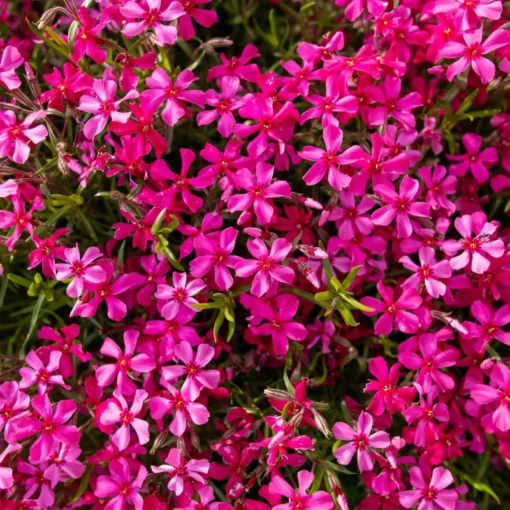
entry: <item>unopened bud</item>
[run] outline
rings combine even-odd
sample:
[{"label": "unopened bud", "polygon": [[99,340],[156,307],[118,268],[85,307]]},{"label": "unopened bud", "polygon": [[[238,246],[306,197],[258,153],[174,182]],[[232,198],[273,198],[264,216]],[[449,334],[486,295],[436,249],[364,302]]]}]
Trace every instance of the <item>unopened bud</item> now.
[{"label": "unopened bud", "polygon": [[37,28],[40,30],[43,30],[50,25],[51,25],[57,13],[61,9],[57,7],[50,9],[43,14],[37,24]]}]

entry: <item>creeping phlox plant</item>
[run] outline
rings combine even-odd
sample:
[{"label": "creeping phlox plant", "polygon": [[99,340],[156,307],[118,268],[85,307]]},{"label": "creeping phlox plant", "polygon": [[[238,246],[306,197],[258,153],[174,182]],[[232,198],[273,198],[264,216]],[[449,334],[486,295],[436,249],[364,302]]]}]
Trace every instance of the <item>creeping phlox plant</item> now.
[{"label": "creeping phlox plant", "polygon": [[500,0],[0,0],[0,509],[348,510],[471,510],[510,507],[510,232],[507,212],[510,208],[510,3]]}]

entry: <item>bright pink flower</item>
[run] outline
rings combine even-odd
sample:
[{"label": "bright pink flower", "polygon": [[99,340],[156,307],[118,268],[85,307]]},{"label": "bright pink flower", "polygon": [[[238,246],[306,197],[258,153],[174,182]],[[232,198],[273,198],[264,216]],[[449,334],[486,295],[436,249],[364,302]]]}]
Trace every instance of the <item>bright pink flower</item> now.
[{"label": "bright pink flower", "polygon": [[474,385],[470,392],[471,396],[478,404],[483,405],[497,404],[498,406],[492,414],[492,421],[495,427],[503,432],[510,430],[510,407],[509,403],[510,387],[510,369],[502,363],[497,363],[493,368],[490,374],[491,386],[480,384]]},{"label": "bright pink flower", "polygon": [[334,209],[329,217],[330,221],[335,221],[338,229],[338,235],[341,240],[350,241],[356,236],[357,232],[364,234],[370,234],[374,228],[374,224],[368,216],[364,214],[374,207],[375,203],[371,198],[364,196],[357,205],[353,192],[342,190],[339,195],[341,206]]},{"label": "bright pink flower", "polygon": [[170,479],[168,483],[168,489],[173,492],[178,496],[184,492],[185,484],[192,480],[201,484],[207,484],[203,476],[208,474],[210,463],[205,459],[190,459],[186,464],[182,451],[176,447],[170,450],[164,465],[150,467],[154,473],[167,473]]},{"label": "bright pink flower", "polygon": [[60,444],[57,449],[50,454],[49,458],[50,464],[43,474],[56,485],[63,477],[65,478],[78,479],[82,477],[85,471],[85,465],[77,460],[80,456],[82,452],[80,448],[76,445]]},{"label": "bright pink flower", "polygon": [[289,183],[281,180],[273,180],[274,170],[274,166],[261,162],[256,165],[255,174],[246,169],[242,169],[237,172],[234,177],[235,184],[240,188],[248,191],[248,194],[234,195],[229,199],[228,206],[229,212],[245,211],[252,205],[259,224],[265,225],[271,221],[274,213],[274,209],[268,199],[280,197],[285,197],[290,198],[291,190]]},{"label": "bright pink flower", "polygon": [[446,285],[437,278],[442,278],[447,279],[451,277],[452,271],[449,261],[445,260],[438,262],[436,261],[434,249],[429,247],[422,247],[419,251],[420,266],[416,265],[407,255],[399,259],[406,269],[415,273],[402,284],[402,288],[418,288],[423,283],[429,295],[437,299],[445,294],[446,290]]},{"label": "bright pink flower", "polygon": [[115,81],[106,78],[94,80],[93,87],[96,97],[88,95],[83,95],[80,99],[78,110],[94,114],[85,124],[84,129],[85,136],[91,141],[104,130],[109,119],[116,122],[123,123],[127,122],[131,114],[130,112],[118,112],[120,106],[124,101],[136,98],[140,95],[134,90],[129,91],[121,100],[115,100],[117,89],[117,85]]},{"label": "bright pink flower", "polygon": [[419,341],[419,345],[421,356],[414,352],[401,352],[398,357],[400,362],[407,368],[411,370],[419,370],[416,382],[422,386],[425,392],[429,391],[433,381],[436,383],[443,392],[453,389],[455,385],[454,379],[439,369],[454,366],[460,355],[459,351],[455,348],[449,347],[442,350],[438,350],[438,342],[435,334],[425,334],[420,336]]},{"label": "bright pink flower", "polygon": [[121,14],[128,19],[121,32],[129,38],[132,38],[146,30],[151,29],[155,32],[155,43],[161,46],[174,44],[177,38],[177,30],[175,26],[162,24],[162,21],[169,22],[177,19],[185,14],[183,7],[178,1],[163,0],[163,6],[161,0],[146,0],[146,3],[139,4],[133,1],[129,0],[120,9]]},{"label": "bright pink flower", "polygon": [[31,145],[36,145],[43,141],[47,138],[48,134],[47,128],[42,125],[30,127],[35,121],[46,116],[45,112],[39,111],[29,114],[22,123],[18,121],[13,111],[9,110],[0,111],[0,158],[8,158],[15,163],[22,164],[26,163],[30,155]]},{"label": "bright pink flower", "polygon": [[292,510],[296,509],[309,510],[328,510],[333,509],[335,505],[332,500],[331,495],[324,491],[317,491],[307,495],[308,488],[309,490],[314,480],[314,475],[309,471],[298,471],[298,488],[295,489],[279,475],[274,475],[268,486],[270,493],[282,496],[289,499],[289,503],[284,504],[280,504],[274,507],[274,510]]},{"label": "bright pink flower", "polygon": [[[35,502],[36,506],[29,506],[29,508],[45,509],[53,507],[55,500],[55,496],[54,489],[56,485],[56,481],[52,480],[47,472],[48,467],[48,463],[45,458],[37,468],[31,464],[21,460],[18,465],[18,471],[26,476],[26,490],[23,496],[25,498],[30,498],[37,492],[39,492],[39,496]],[[25,506],[23,502],[21,504],[21,509]]]},{"label": "bright pink flower", "polygon": [[98,498],[108,498],[109,501],[104,508],[106,510],[124,510],[129,502],[133,506],[135,510],[142,510],[144,505],[143,499],[139,493],[147,474],[146,468],[140,464],[137,471],[133,471],[133,465],[123,458],[117,458],[108,463],[108,468],[111,476],[102,475],[97,478],[94,493]]},{"label": "bright pink flower", "polygon": [[469,168],[473,176],[478,182],[483,183],[489,180],[490,174],[488,170],[492,165],[498,162],[498,150],[494,147],[488,147],[480,152],[482,145],[482,136],[472,133],[467,133],[462,138],[462,143],[466,149],[467,153],[463,155],[447,155],[448,160],[458,162],[450,166],[450,173],[455,176],[462,177],[466,175]]},{"label": "bright pink flower", "polygon": [[464,44],[452,41],[447,43],[440,52],[441,56],[450,59],[461,57],[461,58],[449,66],[447,72],[447,77],[450,82],[455,76],[465,71],[469,65],[472,65],[474,72],[479,76],[484,84],[490,83],[495,75],[495,65],[488,59],[483,56],[509,44],[509,32],[503,29],[497,29],[482,43],[483,28],[481,27],[471,31],[465,31],[463,34]]},{"label": "bright pink flower", "polygon": [[492,308],[482,301],[475,301],[471,306],[471,312],[481,325],[468,321],[463,322],[464,327],[468,330],[469,336],[474,342],[474,347],[477,352],[481,351],[485,343],[491,343],[494,338],[507,345],[510,345],[510,333],[503,331],[502,327],[510,322],[510,305],[506,304],[502,306],[494,312]]},{"label": "bright pink flower", "polygon": [[20,389],[30,388],[37,383],[37,387],[38,395],[44,395],[48,390],[48,386],[57,385],[68,390],[72,388],[66,384],[61,375],[54,375],[54,372],[58,372],[60,361],[62,354],[60,351],[54,351],[50,353],[49,360],[46,367],[39,357],[34,351],[30,351],[26,357],[26,362],[30,368],[21,368],[19,372],[22,378],[20,382]]},{"label": "bright pink flower", "polygon": [[200,25],[207,28],[218,22],[218,14],[215,10],[201,9],[197,8],[197,6],[209,3],[212,0],[179,0],[185,12],[183,16],[179,18],[178,25],[179,35],[186,41],[192,39],[196,34],[196,32],[193,24],[193,20]]},{"label": "bright pink flower", "polygon": [[458,493],[453,489],[445,489],[455,481],[449,470],[442,467],[438,467],[433,470],[429,483],[425,481],[423,473],[419,467],[412,467],[409,472],[412,486],[416,489],[399,492],[399,500],[401,505],[406,508],[412,508],[419,500],[418,510],[455,510],[458,497]]},{"label": "bright pink flower", "polygon": [[4,243],[10,252],[14,249],[14,246],[21,236],[24,229],[32,236],[34,231],[33,227],[37,223],[32,217],[34,211],[44,209],[44,203],[38,195],[27,213],[25,210],[25,203],[17,196],[13,196],[11,200],[13,207],[13,211],[0,210],[0,228],[7,229],[14,227],[10,235],[9,239]]},{"label": "bright pink flower", "polygon": [[148,52],[143,55],[138,57],[132,57],[125,53],[120,54],[116,57],[116,61],[122,65],[122,70],[119,82],[122,90],[128,92],[133,89],[136,89],[138,85],[139,79],[133,69],[139,69],[146,70],[156,67],[157,61],[156,55],[152,52]]},{"label": "bright pink flower", "polygon": [[305,339],[307,335],[307,330],[303,324],[292,321],[295,315],[299,306],[299,300],[294,296],[290,294],[283,294],[275,299],[271,306],[263,302],[259,303],[253,311],[253,314],[268,321],[260,325],[251,327],[257,335],[272,335],[274,351],[276,356],[286,356],[288,349],[289,339],[296,341],[301,341]]},{"label": "bright pink flower", "polygon": [[184,396],[181,392],[171,385],[163,381],[160,384],[165,387],[168,391],[170,398],[162,397],[154,397],[150,399],[149,406],[152,418],[156,420],[162,420],[167,414],[173,414],[173,419],[168,428],[172,434],[179,437],[183,435],[186,430],[188,422],[197,425],[203,425],[209,421],[210,413],[204,405],[194,401],[192,398]]},{"label": "bright pink flower", "polygon": [[372,312],[364,312],[368,315],[383,314],[377,321],[375,325],[375,333],[378,335],[389,335],[393,329],[394,323],[398,330],[407,333],[412,333],[417,330],[419,322],[417,316],[405,310],[415,310],[421,305],[422,299],[417,293],[415,289],[404,290],[399,299],[395,301],[393,289],[379,281],[377,287],[382,299],[382,301],[372,297],[363,297],[361,301],[364,305],[371,307],[374,311]]},{"label": "bright pink flower", "polygon": [[236,95],[240,85],[239,77],[224,76],[220,81],[221,95],[213,90],[208,90],[205,94],[205,103],[216,108],[213,110],[209,110],[198,113],[197,118],[197,126],[208,125],[220,117],[218,124],[218,132],[224,137],[229,137],[236,122],[232,112],[242,106],[243,102]]},{"label": "bright pink flower", "polygon": [[[471,215],[466,215],[456,218],[454,225],[457,231],[461,234],[462,238],[458,241],[454,240],[447,240],[442,243],[441,249],[453,258],[450,261],[452,269],[457,270],[463,269],[470,264],[471,269],[474,273],[481,274],[487,271],[490,266],[490,262],[486,255],[496,258],[503,257],[505,246],[501,239],[491,240],[491,236],[495,233],[498,227],[497,224],[487,221],[486,215],[480,211]],[[461,250],[461,255],[453,256]]]},{"label": "bright pink flower", "polygon": [[183,305],[193,309],[193,304],[199,303],[193,296],[200,292],[206,286],[202,279],[197,279],[187,283],[187,277],[186,273],[182,273],[174,272],[172,276],[173,286],[162,284],[158,285],[157,290],[154,295],[158,299],[166,301],[161,309],[161,314],[164,318],[173,317],[177,314],[179,308]]},{"label": "bright pink flower", "polygon": [[381,356],[370,360],[368,367],[370,372],[377,380],[370,380],[364,388],[364,392],[375,392],[367,408],[373,415],[380,416],[384,413],[385,409],[391,414],[398,412],[402,412],[412,401],[416,392],[411,386],[398,387],[398,382],[400,378],[400,369],[402,365],[399,363],[394,364],[389,371],[387,363]]},{"label": "bright pink flower", "polygon": [[191,103],[203,108],[205,104],[205,96],[203,92],[199,90],[186,90],[193,82],[198,80],[191,71],[187,70],[182,71],[177,77],[174,84],[164,69],[158,68],[146,80],[147,86],[150,87],[141,94],[141,106],[153,110],[158,107],[166,100],[166,103],[161,115],[165,123],[170,126],[174,126],[180,119],[189,113],[189,109],[185,104],[186,102]]},{"label": "bright pink flower", "polygon": [[496,20],[500,19],[503,10],[503,6],[501,0],[435,0],[433,11],[436,14],[449,14],[453,17],[458,17],[462,12],[462,22],[461,27],[462,31],[468,31],[477,28],[480,24],[481,18],[486,18],[492,20]]},{"label": "bright pink flower", "polygon": [[234,248],[238,233],[233,227],[229,227],[221,231],[218,241],[213,241],[209,237],[202,234],[197,235],[194,241],[194,244],[197,255],[190,263],[190,268],[191,274],[195,277],[202,277],[206,275],[214,268],[214,280],[219,289],[224,290],[229,290],[233,283],[233,279],[227,268],[235,268],[236,264],[242,260],[240,256],[230,255]]},{"label": "bright pink flower", "polygon": [[361,16],[366,8],[370,14],[378,16],[382,15],[387,8],[388,4],[388,0],[335,0],[335,4],[342,7],[346,5],[345,12],[345,17],[352,22]]},{"label": "bright pink flower", "polygon": [[230,60],[223,53],[219,55],[223,65],[214,66],[209,69],[207,77],[207,81],[217,78],[221,78],[225,76],[235,76],[243,80],[255,83],[260,72],[257,65],[247,63],[251,60],[260,56],[260,55],[256,47],[252,44],[247,44],[243,49],[240,57],[233,56]]},{"label": "bright pink flower", "polygon": [[22,412],[27,409],[30,404],[30,398],[27,394],[20,390],[18,383],[14,381],[4,381],[0,386],[0,430],[1,432],[5,427],[4,436],[9,438],[9,421],[14,418]]},{"label": "bright pink flower", "polygon": [[[6,490],[12,487],[14,484],[13,470],[10,468],[0,466],[0,490]],[[16,444],[9,444],[5,449],[0,455],[0,465],[6,457],[10,454],[21,449],[21,445],[14,443]]]},{"label": "bright pink flower", "polygon": [[256,273],[252,283],[251,290],[252,294],[259,297],[265,294],[269,289],[270,283],[274,280],[291,285],[295,275],[294,271],[289,267],[278,263],[284,260],[293,248],[291,243],[284,239],[278,239],[274,241],[269,252],[265,243],[260,239],[256,239],[247,241],[247,248],[250,253],[256,259],[243,260],[238,263],[235,268],[237,276],[244,278]]},{"label": "bright pink flower", "polygon": [[84,281],[95,283],[100,283],[104,282],[107,276],[106,272],[98,265],[91,264],[102,255],[101,251],[96,247],[88,248],[81,259],[78,244],[73,248],[66,248],[64,251],[64,259],[68,263],[59,263],[55,264],[56,278],[59,282],[72,278],[72,280],[69,284],[66,291],[67,295],[74,298],[79,298],[83,292],[84,285]]},{"label": "bright pink flower", "polygon": [[0,84],[9,90],[13,90],[19,88],[21,84],[21,82],[14,70],[23,64],[24,59],[21,54],[15,46],[6,46],[3,51],[0,58]]},{"label": "bright pink flower", "polygon": [[180,341],[187,341],[192,345],[197,345],[201,343],[200,338],[195,328],[191,326],[185,326],[195,318],[196,312],[187,307],[181,307],[174,317],[170,317],[164,321],[160,320],[151,320],[146,323],[145,333],[149,335],[156,335],[162,337],[164,349],[168,352],[172,352],[176,343]]},{"label": "bright pink flower", "polygon": [[110,338],[106,338],[100,350],[101,354],[114,358],[118,361],[114,364],[104,364],[96,367],[96,376],[99,386],[104,387],[109,386],[117,376],[117,387],[123,395],[131,395],[135,393],[136,385],[129,379],[128,372],[133,371],[140,373],[146,373],[152,371],[155,367],[154,361],[146,354],[140,354],[133,356],[136,348],[139,332],[134,330],[129,330],[124,333],[125,352],[123,353],[117,344]]},{"label": "bright pink flower", "polygon": [[373,424],[373,419],[371,415],[362,411],[358,419],[356,431],[346,423],[338,422],[332,427],[333,434],[336,439],[350,442],[343,445],[333,453],[340,465],[348,465],[357,451],[357,461],[360,472],[373,470],[373,462],[370,453],[369,448],[387,448],[390,444],[390,440],[389,435],[385,432],[376,432],[370,435]]},{"label": "bright pink flower", "polygon": [[48,278],[55,278],[55,257],[65,260],[65,247],[57,244],[58,238],[69,233],[69,229],[57,229],[49,236],[43,239],[32,233],[32,239],[36,245],[36,249],[29,253],[28,258],[30,263],[27,269],[32,269],[42,263],[42,271],[44,276]]},{"label": "bright pink flower", "polygon": [[107,57],[107,52],[99,46],[104,42],[99,36],[100,33],[108,21],[107,19],[96,15],[95,11],[83,6],[78,8],[79,22],[80,24],[75,36],[75,42],[73,50],[72,59],[75,63],[79,64],[83,56],[87,55],[95,62],[99,64],[104,63]]},{"label": "bright pink flower", "polygon": [[374,187],[376,194],[387,204],[373,212],[371,216],[372,221],[377,225],[389,225],[396,217],[397,233],[397,237],[402,238],[406,238],[410,237],[413,231],[410,217],[429,217],[430,209],[429,203],[415,201],[420,191],[420,185],[418,181],[406,175],[403,179],[400,185],[400,191],[399,195],[390,184],[379,184]]},{"label": "bright pink flower", "polygon": [[122,240],[133,234],[132,244],[134,248],[137,248],[143,251],[146,251],[148,243],[155,240],[154,236],[151,233],[151,229],[160,212],[159,208],[152,208],[141,219],[137,219],[129,213],[121,209],[119,213],[131,223],[125,223],[121,222],[112,224],[112,228],[116,230],[115,233],[114,238],[118,240]]},{"label": "bright pink flower", "polygon": [[455,193],[457,185],[457,178],[451,175],[447,175],[447,171],[444,166],[436,165],[433,170],[429,167],[421,167],[418,171],[418,176],[422,179],[427,191],[427,202],[433,210],[445,209],[450,216],[455,212],[455,204],[447,198],[447,195],[451,195]]},{"label": "bright pink flower", "polygon": [[74,341],[79,337],[80,331],[78,324],[71,324],[60,329],[61,334],[54,329],[47,326],[42,326],[38,334],[39,339],[49,340],[56,343],[54,345],[44,346],[37,349],[37,353],[44,361],[50,357],[52,352],[61,352],[62,356],[60,360],[58,372],[65,378],[72,376],[75,370],[73,362],[73,356],[77,357],[80,361],[85,363],[91,359],[92,355],[89,353],[83,353],[81,344]]},{"label": "bright pink flower", "polygon": [[184,341],[176,345],[174,351],[174,357],[183,363],[183,365],[162,366],[161,372],[166,381],[173,383],[182,376],[186,374],[186,378],[180,390],[184,397],[194,402],[198,398],[203,388],[214,389],[217,387],[220,380],[220,372],[217,370],[204,370],[203,367],[210,363],[214,356],[214,348],[206,344],[202,344],[198,346],[195,353],[188,342]]},{"label": "bright pink flower", "polygon": [[112,442],[118,447],[119,451],[125,450],[131,442],[130,430],[131,426],[135,431],[140,445],[146,444],[150,439],[148,422],[136,417],[142,412],[143,405],[148,396],[147,392],[137,389],[133,397],[133,402],[130,408],[121,392],[118,388],[113,391],[113,396],[116,400],[109,400],[107,406],[101,412],[99,419],[103,425],[110,426],[120,422],[120,426],[117,430],[111,437]]}]

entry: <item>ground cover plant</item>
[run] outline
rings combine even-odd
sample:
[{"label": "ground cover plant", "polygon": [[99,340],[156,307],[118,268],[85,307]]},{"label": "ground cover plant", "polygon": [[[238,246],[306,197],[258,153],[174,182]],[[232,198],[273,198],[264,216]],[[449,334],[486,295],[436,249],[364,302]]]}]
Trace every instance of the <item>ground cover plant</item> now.
[{"label": "ground cover plant", "polygon": [[510,6],[499,0],[38,0],[0,0],[0,508],[5,509],[295,510],[372,509],[466,510],[509,507],[510,451],[510,112],[507,101],[510,84]]}]

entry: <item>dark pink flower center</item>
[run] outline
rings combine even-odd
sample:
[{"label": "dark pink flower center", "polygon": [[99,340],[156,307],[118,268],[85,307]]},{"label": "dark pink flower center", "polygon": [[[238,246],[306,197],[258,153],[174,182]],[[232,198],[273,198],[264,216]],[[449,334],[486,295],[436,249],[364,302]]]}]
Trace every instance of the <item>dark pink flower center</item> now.
[{"label": "dark pink flower center", "polygon": [[357,448],[361,451],[365,450],[369,443],[368,437],[364,434],[359,434],[354,436],[353,442],[356,447]]},{"label": "dark pink flower center", "polygon": [[145,18],[147,25],[152,27],[158,24],[159,24],[160,18],[160,14],[159,10],[155,9],[150,9]]}]

